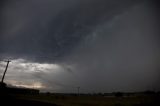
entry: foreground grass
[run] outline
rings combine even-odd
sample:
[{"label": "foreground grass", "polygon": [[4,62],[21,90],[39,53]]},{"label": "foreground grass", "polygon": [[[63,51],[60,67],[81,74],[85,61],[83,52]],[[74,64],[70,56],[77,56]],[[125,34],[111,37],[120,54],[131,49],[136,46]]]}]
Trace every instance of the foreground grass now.
[{"label": "foreground grass", "polygon": [[152,95],[135,96],[123,97],[113,97],[95,96],[79,96],[61,95],[51,95],[41,94],[39,95],[16,95],[16,98],[30,100],[45,102],[50,103],[56,104],[62,106],[160,106],[159,103],[160,100],[159,97],[156,97]]}]

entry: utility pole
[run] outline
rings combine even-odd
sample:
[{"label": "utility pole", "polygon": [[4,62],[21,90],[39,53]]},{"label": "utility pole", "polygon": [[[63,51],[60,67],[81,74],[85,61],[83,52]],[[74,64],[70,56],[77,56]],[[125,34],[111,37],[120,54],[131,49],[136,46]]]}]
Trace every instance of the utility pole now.
[{"label": "utility pole", "polygon": [[4,72],[3,75],[1,82],[2,83],[3,83],[6,72],[7,72],[8,66],[11,61],[7,60],[9,61],[4,61],[8,63],[7,64]]},{"label": "utility pole", "polygon": [[80,87],[77,87],[78,92],[77,92],[79,96],[79,93]]}]

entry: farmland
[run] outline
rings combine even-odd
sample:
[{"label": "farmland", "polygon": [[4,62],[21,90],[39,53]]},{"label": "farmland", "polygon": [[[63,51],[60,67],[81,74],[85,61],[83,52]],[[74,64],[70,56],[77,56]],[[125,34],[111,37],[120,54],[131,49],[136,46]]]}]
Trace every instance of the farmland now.
[{"label": "farmland", "polygon": [[159,106],[160,102],[159,95],[153,94],[155,95],[135,95],[119,97],[112,96],[94,95],[78,95],[60,94],[41,94],[37,95],[16,95],[16,98],[22,100],[27,100],[47,103],[59,105],[57,106]]}]

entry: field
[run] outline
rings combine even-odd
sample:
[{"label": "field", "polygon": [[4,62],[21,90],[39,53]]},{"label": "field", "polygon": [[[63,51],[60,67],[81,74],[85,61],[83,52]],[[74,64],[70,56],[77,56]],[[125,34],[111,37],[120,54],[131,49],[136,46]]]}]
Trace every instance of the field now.
[{"label": "field", "polygon": [[160,101],[159,96],[155,95],[139,95],[118,97],[113,96],[109,96],[91,95],[78,95],[80,96],[74,95],[68,95],[50,94],[40,94],[38,95],[16,95],[17,100],[18,99],[25,100],[37,101],[48,103],[55,104],[59,106],[160,106]]}]

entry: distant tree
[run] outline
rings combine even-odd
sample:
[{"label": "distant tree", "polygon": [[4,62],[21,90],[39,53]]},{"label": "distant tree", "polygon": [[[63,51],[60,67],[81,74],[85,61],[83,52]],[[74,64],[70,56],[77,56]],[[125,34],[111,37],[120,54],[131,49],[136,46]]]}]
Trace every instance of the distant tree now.
[{"label": "distant tree", "polygon": [[104,94],[100,92],[96,95],[102,96]]},{"label": "distant tree", "polygon": [[51,93],[50,92],[46,92],[47,95],[51,95]]},{"label": "distant tree", "polygon": [[115,95],[115,97],[123,97],[123,93],[121,92],[116,92]]},{"label": "distant tree", "polygon": [[151,95],[151,94],[155,94],[155,91],[148,90],[144,92],[144,94]]},{"label": "distant tree", "polygon": [[1,82],[0,83],[0,88],[6,88],[7,85],[5,83]]}]

